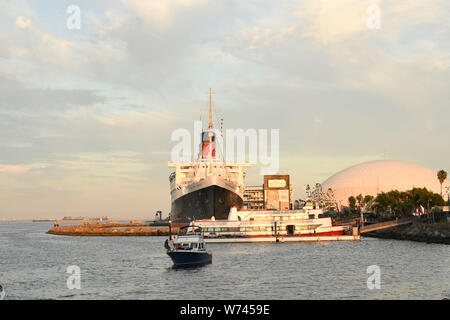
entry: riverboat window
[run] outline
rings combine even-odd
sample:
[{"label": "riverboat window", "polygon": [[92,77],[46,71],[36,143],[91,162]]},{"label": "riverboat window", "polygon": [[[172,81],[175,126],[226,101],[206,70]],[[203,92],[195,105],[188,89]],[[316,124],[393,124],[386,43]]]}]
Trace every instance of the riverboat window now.
[{"label": "riverboat window", "polygon": [[307,230],[308,228],[308,226],[306,225],[302,225],[301,228],[301,230]]},{"label": "riverboat window", "polygon": [[309,225],[308,228],[311,229],[315,229],[315,225]]},{"label": "riverboat window", "polygon": [[242,232],[246,231],[245,228],[246,227],[240,227],[240,231]]},{"label": "riverboat window", "polygon": [[314,219],[315,217],[315,215],[313,214],[309,214],[309,219]]}]

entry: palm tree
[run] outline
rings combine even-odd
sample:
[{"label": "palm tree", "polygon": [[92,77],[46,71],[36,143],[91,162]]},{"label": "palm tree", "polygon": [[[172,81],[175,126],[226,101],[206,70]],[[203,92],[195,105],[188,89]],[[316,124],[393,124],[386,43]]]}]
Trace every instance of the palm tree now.
[{"label": "palm tree", "polygon": [[441,185],[441,190],[440,194],[442,198],[442,186],[443,182],[447,179],[447,172],[445,170],[441,170],[437,172],[437,177]]}]

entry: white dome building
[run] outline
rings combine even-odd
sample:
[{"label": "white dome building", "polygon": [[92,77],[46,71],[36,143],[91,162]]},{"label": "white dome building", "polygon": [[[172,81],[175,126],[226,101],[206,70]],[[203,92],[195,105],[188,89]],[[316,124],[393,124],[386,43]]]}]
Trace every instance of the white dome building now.
[{"label": "white dome building", "polygon": [[[322,183],[322,190],[332,189],[336,200],[339,206],[348,206],[348,197],[362,194],[375,196],[379,193],[394,190],[404,191],[416,187],[421,188],[425,187],[429,190],[439,194],[440,192],[440,184],[437,178],[437,172],[427,168],[410,162],[393,160],[376,160],[359,164],[340,171],[329,178]],[[444,198],[445,187],[448,186],[448,179],[443,184],[443,196]]]}]

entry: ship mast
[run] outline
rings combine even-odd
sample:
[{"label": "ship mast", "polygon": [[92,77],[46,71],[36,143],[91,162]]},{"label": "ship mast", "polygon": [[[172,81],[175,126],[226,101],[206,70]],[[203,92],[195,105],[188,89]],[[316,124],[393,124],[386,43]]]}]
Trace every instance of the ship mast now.
[{"label": "ship mast", "polygon": [[209,110],[209,130],[211,134],[212,126],[212,100],[211,96],[212,92],[211,93],[211,89],[210,87],[209,94],[210,101]]},{"label": "ship mast", "polygon": [[209,94],[210,101],[209,110],[209,161],[209,172],[211,175],[212,171],[212,129],[212,99],[211,95],[212,95],[211,89],[210,87]]}]

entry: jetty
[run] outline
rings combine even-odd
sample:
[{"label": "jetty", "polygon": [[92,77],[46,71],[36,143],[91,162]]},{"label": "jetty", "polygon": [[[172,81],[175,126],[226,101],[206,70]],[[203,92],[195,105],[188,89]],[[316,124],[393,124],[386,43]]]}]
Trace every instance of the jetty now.
[{"label": "jetty", "polygon": [[[169,235],[169,228],[162,226],[153,226],[148,223],[137,222],[123,223],[115,223],[111,222],[105,223],[85,223],[83,224],[61,226],[57,223],[46,233],[55,235],[78,236],[165,236]],[[174,232],[179,231],[175,227]]]},{"label": "jetty", "polygon": [[398,219],[384,222],[361,226],[359,232],[360,234],[390,228],[402,225],[410,224],[413,222],[411,218],[405,218],[403,219]]}]

